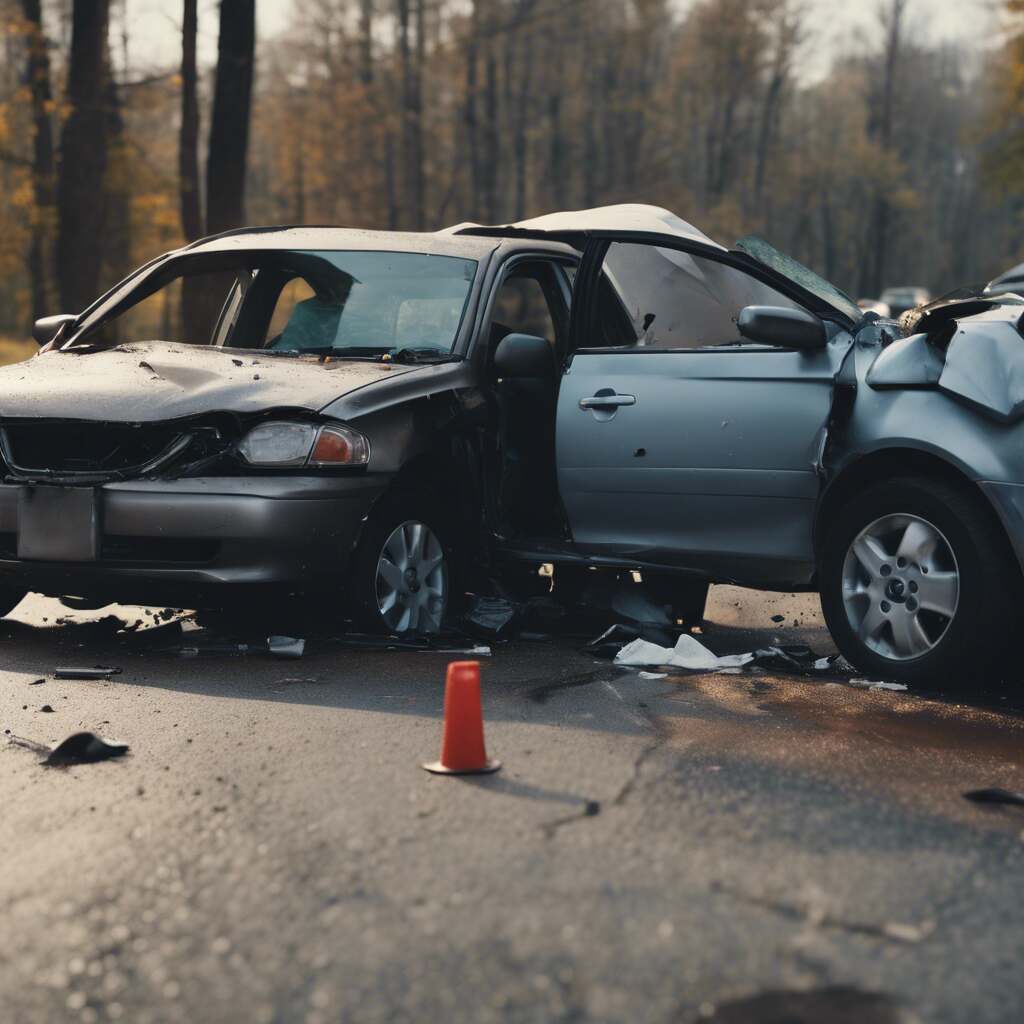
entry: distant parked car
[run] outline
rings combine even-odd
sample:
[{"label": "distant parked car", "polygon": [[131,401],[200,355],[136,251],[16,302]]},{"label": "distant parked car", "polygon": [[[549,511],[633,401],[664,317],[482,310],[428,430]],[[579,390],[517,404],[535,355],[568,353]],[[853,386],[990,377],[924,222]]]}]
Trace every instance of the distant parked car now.
[{"label": "distant parked car", "polygon": [[860,298],[857,302],[858,307],[864,312],[872,312],[883,318],[890,318],[892,314],[889,305],[877,299],[865,298]]},{"label": "distant parked car", "polygon": [[[458,601],[471,566],[508,579],[554,562],[556,588],[589,570],[636,571],[669,605],[701,610],[709,581],[774,590],[817,590],[837,645],[865,674],[912,680],[971,670],[1014,634],[1024,553],[1023,299],[1014,296],[941,302],[918,313],[908,338],[888,322],[869,321],[851,298],[755,236],[727,249],[663,209],[624,206],[543,217],[508,226],[461,225],[436,234],[379,233],[329,228],[249,229],[201,241],[148,263],[83,313],[39,321],[40,356],[0,371],[0,568],[5,612],[28,590],[99,604],[109,601],[231,605],[241,593],[311,596],[319,609],[353,610],[368,626],[392,632],[437,630]],[[210,318],[187,332],[178,325],[182,278],[191,279]]]},{"label": "distant parked car", "polygon": [[1024,262],[1007,271],[989,283],[985,289],[985,294],[998,294],[1012,292],[1024,295]]},{"label": "distant parked car", "polygon": [[905,312],[925,305],[931,301],[931,294],[926,288],[912,286],[888,288],[883,292],[879,301],[889,307],[891,317],[896,320]]}]

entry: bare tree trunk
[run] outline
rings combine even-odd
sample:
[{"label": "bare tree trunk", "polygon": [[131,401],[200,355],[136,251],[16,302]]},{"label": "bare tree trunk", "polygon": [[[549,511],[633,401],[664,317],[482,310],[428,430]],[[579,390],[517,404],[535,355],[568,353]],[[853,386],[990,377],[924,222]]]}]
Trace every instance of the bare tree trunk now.
[{"label": "bare tree trunk", "polygon": [[385,168],[385,184],[387,199],[387,219],[389,231],[399,229],[400,210],[397,192],[397,178],[395,164],[395,146],[393,133],[389,127],[385,137],[385,152],[384,156]]},{"label": "bare tree trunk", "polygon": [[50,108],[52,100],[50,68],[46,37],[43,28],[40,0],[22,0],[22,7],[29,31],[27,80],[31,98],[33,126],[32,178],[35,219],[28,259],[33,321],[50,313],[49,268],[52,256],[56,193],[55,162]]},{"label": "bare tree trunk", "polygon": [[[179,138],[179,199],[182,230],[187,241],[197,240],[203,234],[203,221],[200,189],[199,146],[199,114],[196,45],[198,25],[197,0],[184,0],[182,32],[182,53],[181,76],[182,84],[180,133]],[[184,338],[200,337],[202,331],[203,309],[197,281],[193,278],[185,278],[182,285],[181,302],[181,323]]]},{"label": "bare tree trunk", "polygon": [[[902,28],[908,0],[888,0],[889,5],[883,13],[886,30],[886,43],[883,88],[877,136],[881,148],[887,152],[891,149],[893,137],[894,104],[897,75],[902,46]],[[889,240],[892,217],[891,207],[883,189],[879,188],[875,194],[871,223],[871,233],[873,244],[862,289],[863,294],[877,296],[884,288],[886,283]]]},{"label": "bare tree trunk", "polygon": [[359,76],[363,85],[368,86],[372,83],[374,76],[372,36],[373,32],[374,0],[360,0],[359,37]]},{"label": "bare tree trunk", "polygon": [[398,21],[398,47],[402,86],[402,162],[404,190],[410,203],[410,228],[422,231],[425,219],[422,131],[421,75],[423,54],[423,0],[416,0],[416,54],[414,58],[411,40],[411,24],[413,12],[409,0],[396,0],[396,10]]},{"label": "bare tree trunk", "polygon": [[[132,161],[126,136],[121,96],[112,72],[107,78],[105,110],[106,120],[107,164],[102,195],[103,244],[100,248],[101,286],[121,279],[130,271],[132,262]],[[110,329],[111,336],[115,336],[119,326],[114,322]]]},{"label": "bare tree trunk", "polygon": [[97,246],[103,235],[103,211],[102,194],[107,163],[107,115],[104,109],[109,71],[107,36],[109,24],[109,0],[74,0],[67,98],[70,109],[62,134],[58,186],[58,206],[59,226],[56,255],[57,275],[62,309],[68,312],[80,312],[98,295],[100,279],[100,262],[96,254]]},{"label": "bare tree trunk", "polygon": [[241,226],[245,222],[244,202],[255,48],[255,0],[221,0],[217,72],[210,130],[207,170],[207,233],[213,234]]},{"label": "bare tree trunk", "polygon": [[[513,219],[518,220],[526,216],[528,171],[529,163],[529,141],[527,126],[531,105],[531,86],[533,74],[533,35],[527,30],[523,30],[520,52],[519,84],[518,93],[514,102],[513,127],[513,138],[515,165],[514,200],[512,213]],[[519,0],[517,22],[522,26],[530,17],[536,0]]]},{"label": "bare tree trunk", "polygon": [[466,70],[464,118],[470,175],[470,209],[474,217],[481,217],[481,197],[482,187],[479,145],[477,104],[478,94],[478,41],[480,30],[480,0],[473,0],[469,30],[466,43]]},{"label": "bare tree trunk", "polygon": [[484,188],[484,215],[486,223],[495,224],[500,216],[498,205],[498,163],[500,158],[499,147],[500,140],[498,126],[499,109],[498,88],[498,67],[495,38],[498,26],[493,3],[488,4],[486,56],[485,61],[484,132],[483,176]]},{"label": "bare tree trunk", "polygon": [[184,0],[181,77],[182,84],[180,133],[179,140],[179,191],[181,220],[184,237],[191,242],[201,236],[203,223],[199,179],[199,114],[196,45],[198,25],[197,0]]}]

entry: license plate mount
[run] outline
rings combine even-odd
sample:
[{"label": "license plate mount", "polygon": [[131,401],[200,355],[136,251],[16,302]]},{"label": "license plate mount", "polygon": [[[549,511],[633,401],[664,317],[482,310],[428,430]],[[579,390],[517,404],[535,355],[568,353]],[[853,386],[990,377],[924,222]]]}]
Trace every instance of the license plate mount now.
[{"label": "license plate mount", "polygon": [[18,538],[17,553],[19,561],[92,562],[99,558],[99,503],[96,488],[28,485],[20,488],[18,505]]}]

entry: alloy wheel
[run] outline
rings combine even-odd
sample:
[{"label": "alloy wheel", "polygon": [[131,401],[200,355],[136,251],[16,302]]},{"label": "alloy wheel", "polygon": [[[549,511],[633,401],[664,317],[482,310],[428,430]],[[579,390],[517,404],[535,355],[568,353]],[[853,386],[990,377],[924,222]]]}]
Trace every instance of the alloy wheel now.
[{"label": "alloy wheel", "polygon": [[907,514],[889,514],[874,521],[857,536],[848,549],[842,572],[842,592],[845,611],[851,628],[865,647],[882,657],[894,661],[907,661],[926,655],[938,645],[956,615],[960,593],[960,573],[952,547],[940,530],[923,518]]},{"label": "alloy wheel", "polygon": [[395,633],[406,632],[436,633],[440,631],[448,597],[447,567],[443,548],[436,534],[424,523],[411,520],[396,527],[385,542],[378,559],[376,578],[376,593],[378,610],[387,628]]}]

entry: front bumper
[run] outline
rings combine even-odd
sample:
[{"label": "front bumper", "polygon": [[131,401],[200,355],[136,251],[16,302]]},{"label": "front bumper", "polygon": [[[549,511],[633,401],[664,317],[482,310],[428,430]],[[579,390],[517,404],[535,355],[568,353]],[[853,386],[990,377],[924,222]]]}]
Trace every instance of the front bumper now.
[{"label": "front bumper", "polygon": [[99,543],[97,560],[74,562],[18,559],[19,484],[0,484],[0,583],[55,596],[100,596],[131,603],[184,603],[191,608],[202,602],[184,600],[227,585],[257,588],[280,586],[295,590],[315,590],[341,583],[364,520],[377,497],[387,488],[387,478],[371,474],[345,477],[219,477],[112,483],[98,488]]}]

